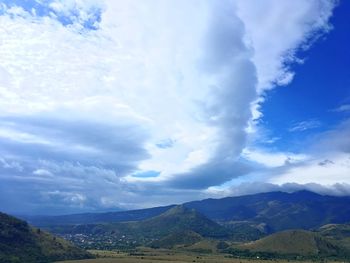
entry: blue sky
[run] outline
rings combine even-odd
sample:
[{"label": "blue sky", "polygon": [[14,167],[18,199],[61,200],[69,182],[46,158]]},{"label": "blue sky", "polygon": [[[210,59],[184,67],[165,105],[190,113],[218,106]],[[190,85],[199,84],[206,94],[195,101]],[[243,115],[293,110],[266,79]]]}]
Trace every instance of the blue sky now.
[{"label": "blue sky", "polygon": [[[345,111],[333,111],[343,105],[350,103],[350,78],[349,74],[350,62],[350,53],[346,46],[350,36],[348,28],[349,20],[348,13],[350,9],[350,3],[343,0],[335,10],[330,20],[333,28],[328,34],[323,36],[309,49],[305,51],[300,50],[298,56],[304,59],[304,63],[291,65],[295,75],[294,80],[284,88],[275,89],[267,94],[267,102],[263,104],[262,111],[265,114],[263,120],[269,128],[274,136],[284,138],[276,143],[279,149],[283,148],[288,150],[303,151],[304,143],[299,143],[296,141],[304,140],[316,133],[330,129],[338,124],[349,116],[349,112]],[[302,122],[311,122],[315,124],[312,129],[308,129],[298,133],[290,133],[289,130],[293,124],[301,123]]]},{"label": "blue sky", "polygon": [[140,208],[199,199],[277,190],[288,191],[307,189],[323,194],[346,195],[350,193],[350,129],[349,18],[350,4],[345,1],[321,0],[303,0],[289,1],[265,0],[258,5],[255,0],[191,1],[140,0],[136,1],[22,0],[0,1],[0,210],[17,214],[56,214]]}]

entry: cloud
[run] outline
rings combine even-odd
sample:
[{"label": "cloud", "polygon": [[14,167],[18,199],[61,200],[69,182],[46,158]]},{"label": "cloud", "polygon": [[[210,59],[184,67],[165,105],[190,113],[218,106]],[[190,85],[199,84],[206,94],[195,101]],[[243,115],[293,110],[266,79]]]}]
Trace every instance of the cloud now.
[{"label": "cloud", "polygon": [[167,139],[165,139],[158,142],[156,144],[157,147],[164,149],[172,147],[175,143],[175,141],[169,138]]},{"label": "cloud", "polygon": [[312,119],[313,120],[302,121],[295,124],[291,127],[289,129],[290,132],[301,132],[312,129],[318,128],[323,124],[320,121]]},{"label": "cloud", "polygon": [[344,104],[340,106],[339,107],[332,110],[330,111],[335,112],[346,112],[350,111],[350,104]]},{"label": "cloud", "polygon": [[[13,199],[6,208],[17,207],[37,212],[42,208],[52,212],[97,209],[109,206],[131,206],[138,204],[168,202],[201,196],[201,191],[213,186],[221,185],[255,171],[257,164],[242,158],[241,153],[247,144],[249,124],[261,116],[258,104],[264,101],[263,92],[279,85],[285,85],[291,81],[294,73],[289,68],[290,63],[300,61],[294,56],[297,49],[311,43],[316,36],[330,29],[328,22],[336,2],[321,0],[284,2],[269,0],[263,5],[250,1],[163,1],[159,0],[137,1],[92,1],[56,0],[52,1],[2,1],[0,53],[0,154],[2,167],[0,177],[8,189],[1,189],[0,199],[10,195]],[[156,171],[160,175],[149,177],[133,177],[148,171]],[[146,202],[142,194],[153,192],[154,199]],[[174,193],[166,201],[163,193]],[[26,193],[14,194],[25,189]]]},{"label": "cloud", "polygon": [[294,163],[298,162],[303,161],[308,158],[307,155],[303,154],[298,154],[290,152],[278,152],[280,151],[275,152],[266,150],[267,149],[256,148],[252,149],[246,148],[243,150],[242,157],[243,157],[248,160],[258,163],[266,167],[280,167],[285,165],[288,163]]},{"label": "cloud", "polygon": [[33,170],[33,175],[47,176],[52,177],[53,175],[51,172],[45,169],[38,169],[34,171]]},{"label": "cloud", "polygon": [[323,156],[323,154],[344,153],[350,153],[350,139],[348,135],[350,131],[350,119],[346,119],[333,128],[318,134],[314,136],[312,145],[311,146],[311,150],[319,155]]},{"label": "cloud", "polygon": [[[350,169],[350,163],[349,154],[338,154],[336,155],[328,156],[328,159],[324,159],[316,156],[311,160],[297,165],[288,165],[275,173],[277,175],[270,177],[269,182],[281,184],[289,182],[295,182],[301,184],[311,183],[316,182],[320,184],[327,185],[333,184],[337,182],[342,183],[350,183],[348,176]],[[325,163],[325,160],[329,160],[326,165],[321,165]],[[271,170],[271,176],[273,173]]]},{"label": "cloud", "polygon": [[290,67],[291,63],[301,63],[303,60],[295,56],[299,49],[306,49],[320,36],[324,33],[329,31],[332,27],[329,23],[329,19],[335,6],[338,1],[318,0],[305,1],[301,0],[291,1],[281,3],[279,0],[268,0],[258,4],[253,0],[237,1],[238,11],[238,15],[243,20],[247,32],[246,41],[254,47],[254,54],[253,61],[257,68],[258,78],[258,89],[260,92],[273,88],[277,85],[285,85],[292,81],[294,74]]},{"label": "cloud", "polygon": [[345,120],[337,126],[332,129],[325,131],[313,136],[305,146],[304,153],[305,151],[309,157],[297,163],[288,163],[274,171],[270,171],[270,182],[281,184],[291,182],[303,184],[316,182],[325,185],[330,185],[336,183],[343,183],[350,184],[349,174],[350,170],[350,139],[347,135],[350,131],[350,120]]},{"label": "cloud", "polygon": [[19,0],[4,0],[0,10],[1,12],[15,17],[18,16],[29,18],[30,16],[43,17],[55,19],[63,25],[73,27],[79,30],[94,30],[98,29],[99,22],[101,21],[101,15],[103,8],[101,2],[92,0],[81,2],[82,1],[66,0],[63,1],[59,0],[48,1],[26,0],[27,1]]},{"label": "cloud", "polygon": [[54,112],[30,114],[25,116],[21,115],[9,115],[0,117],[0,140],[2,146],[0,152],[2,156],[11,156],[11,159],[19,161],[30,161],[34,163],[40,160],[48,160],[76,162],[92,165],[98,165],[112,168],[118,171],[118,174],[121,176],[136,169],[138,162],[149,157],[144,145],[148,137],[148,132],[137,125],[138,121],[134,119],[129,115],[122,117],[122,109],[119,109],[117,120],[111,113],[100,118],[94,118],[93,111],[97,109],[94,106],[89,109],[79,111],[75,116],[71,113],[67,114],[64,109],[60,109]]},{"label": "cloud", "polygon": [[246,175],[255,170],[255,168],[253,165],[239,161],[227,160],[215,162],[211,161],[209,164],[205,164],[201,166],[197,167],[193,170],[189,171],[188,173],[178,174],[175,175],[164,183],[162,185],[170,188],[183,189],[206,189],[211,186],[221,185],[235,178]]}]

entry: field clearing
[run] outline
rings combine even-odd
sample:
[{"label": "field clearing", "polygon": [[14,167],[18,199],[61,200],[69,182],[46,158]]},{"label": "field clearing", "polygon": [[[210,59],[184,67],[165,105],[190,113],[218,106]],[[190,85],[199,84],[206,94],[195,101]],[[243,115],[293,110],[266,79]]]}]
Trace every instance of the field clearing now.
[{"label": "field clearing", "polygon": [[[278,262],[282,263],[286,262],[300,262],[300,261],[284,260],[269,260],[249,259],[245,259],[229,258],[228,255],[222,254],[202,254],[180,251],[157,249],[146,249],[146,248],[138,251],[132,255],[125,253],[119,253],[112,251],[98,251],[94,250],[90,252],[98,256],[100,258],[83,260],[63,261],[59,261],[62,263],[133,263],[137,262],[146,263],[160,263],[164,262],[171,263],[187,263],[191,262],[210,263],[230,263],[228,262],[235,263],[274,263]],[[307,263],[316,262],[314,261],[303,261],[301,262]]]}]

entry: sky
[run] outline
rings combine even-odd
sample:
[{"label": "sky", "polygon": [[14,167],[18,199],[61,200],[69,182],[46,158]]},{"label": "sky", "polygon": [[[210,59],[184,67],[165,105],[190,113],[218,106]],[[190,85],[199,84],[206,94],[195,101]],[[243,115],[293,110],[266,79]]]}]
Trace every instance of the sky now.
[{"label": "sky", "polygon": [[167,0],[0,0],[0,211],[16,214],[59,214],[144,208],[207,198],[216,198],[270,191],[295,191],[304,189],[331,195],[350,195],[350,55],[348,43],[350,39],[350,1],[320,0],[300,0],[290,1],[266,0],[257,2],[253,0]]}]

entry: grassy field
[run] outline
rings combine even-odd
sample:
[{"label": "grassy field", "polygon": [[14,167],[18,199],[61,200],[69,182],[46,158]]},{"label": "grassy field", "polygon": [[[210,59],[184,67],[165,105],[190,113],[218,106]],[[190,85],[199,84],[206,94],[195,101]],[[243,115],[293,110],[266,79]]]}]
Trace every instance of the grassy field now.
[{"label": "grassy field", "polygon": [[[211,263],[226,263],[230,262],[235,263],[259,263],[294,262],[289,260],[270,260],[248,259],[241,259],[229,258],[228,255],[220,254],[203,254],[180,251],[169,250],[161,249],[152,249],[144,248],[137,251],[138,252],[133,254],[125,253],[119,253],[112,251],[89,251],[91,252],[100,258],[86,260],[64,261],[60,263],[133,263],[137,262],[146,263],[159,263],[163,262],[172,263],[186,263],[190,262]],[[305,263],[310,263],[313,261],[302,261]]]}]

